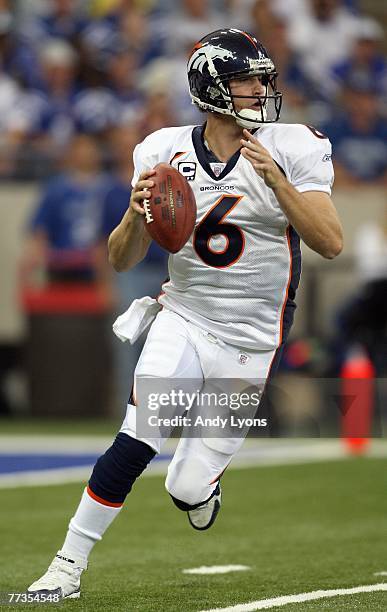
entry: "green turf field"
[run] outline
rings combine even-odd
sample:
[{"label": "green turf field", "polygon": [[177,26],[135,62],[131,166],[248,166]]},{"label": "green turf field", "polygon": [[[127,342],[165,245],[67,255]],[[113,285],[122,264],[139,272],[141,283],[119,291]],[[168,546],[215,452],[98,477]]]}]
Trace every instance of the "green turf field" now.
[{"label": "green turf field", "polygon": [[[282,595],[325,589],[345,588],[387,582],[387,577],[374,576],[374,572],[387,571],[386,538],[386,459],[354,459],[352,460],[294,466],[254,468],[229,471],[223,478],[224,503],[216,524],[209,532],[196,532],[189,526],[185,514],[175,509],[164,489],[163,479],[159,477],[145,478],[137,483],[124,509],[101,543],[94,548],[89,569],[84,575],[81,599],[62,603],[64,610],[145,612],[196,611],[229,606]],[[82,485],[57,486],[0,490],[1,530],[0,591],[22,591],[43,572],[62,542],[67,523],[75,508],[82,490]],[[387,592],[374,592],[270,609],[288,612],[337,611],[385,612],[387,608]],[[204,565],[221,565],[238,564],[251,566],[250,571],[208,576],[184,575],[181,570]],[[2,609],[36,610],[37,606],[19,606]]]}]

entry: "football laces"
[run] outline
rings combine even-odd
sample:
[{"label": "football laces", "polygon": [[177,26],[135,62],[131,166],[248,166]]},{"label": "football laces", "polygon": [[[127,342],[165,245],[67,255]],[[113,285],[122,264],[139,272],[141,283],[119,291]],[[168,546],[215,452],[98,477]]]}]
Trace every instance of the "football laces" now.
[{"label": "football laces", "polygon": [[146,223],[148,224],[153,222],[154,221],[150,208],[150,201],[149,199],[145,199],[144,198],[143,203],[145,214]]}]

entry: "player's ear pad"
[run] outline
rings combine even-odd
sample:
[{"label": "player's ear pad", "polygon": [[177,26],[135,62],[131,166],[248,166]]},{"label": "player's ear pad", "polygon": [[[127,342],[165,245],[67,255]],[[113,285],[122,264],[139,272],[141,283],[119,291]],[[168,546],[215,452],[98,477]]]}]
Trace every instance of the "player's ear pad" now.
[{"label": "player's ear pad", "polygon": [[131,437],[125,433],[119,432],[116,437],[114,442],[110,448],[98,459],[95,465],[89,482],[89,486],[92,492],[97,496],[112,503],[123,503],[127,495],[131,490],[133,484],[156,454],[148,445]]}]

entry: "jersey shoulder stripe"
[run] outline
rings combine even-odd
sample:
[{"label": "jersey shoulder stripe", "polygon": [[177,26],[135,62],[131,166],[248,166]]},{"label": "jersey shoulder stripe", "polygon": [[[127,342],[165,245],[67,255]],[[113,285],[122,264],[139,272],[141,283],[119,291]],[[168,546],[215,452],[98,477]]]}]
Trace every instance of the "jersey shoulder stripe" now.
[{"label": "jersey shoulder stripe", "polygon": [[191,137],[194,126],[175,127],[163,128],[154,132],[149,135],[140,143],[135,147],[133,155],[135,172],[132,182],[133,187],[137,181],[139,174],[144,170],[152,168],[160,162],[170,163],[175,154],[185,152],[186,148],[184,145],[189,145],[192,149],[192,139]]}]

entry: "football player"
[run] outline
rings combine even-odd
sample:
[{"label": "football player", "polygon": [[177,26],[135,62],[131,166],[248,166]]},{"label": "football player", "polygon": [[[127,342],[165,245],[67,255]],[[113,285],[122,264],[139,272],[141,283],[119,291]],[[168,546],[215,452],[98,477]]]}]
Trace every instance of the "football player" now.
[{"label": "football player", "polygon": [[[196,44],[188,61],[188,79],[192,100],[207,115],[204,125],[165,128],[150,135],[135,148],[133,190],[129,208],[109,239],[109,258],[116,271],[128,270],[144,258],[151,240],[143,224],[144,199],[150,199],[155,165],[160,162],[168,162],[188,179],[197,200],[197,220],[194,232],[182,251],[169,257],[169,276],[157,301],[147,298],[132,306],[126,319],[130,331],[125,333],[125,325],[118,331],[132,339],[142,328],[138,321],[154,319],[135,372],[135,389],[139,388],[142,380],[181,380],[183,388],[192,380],[199,381],[203,389],[210,380],[228,379],[239,380],[242,387],[251,380],[265,381],[275,370],[292,323],[301,262],[300,239],[325,258],[333,259],[342,250],[342,229],[330,196],[333,179],[330,142],[322,134],[307,126],[278,124],[282,98],[276,87],[277,70],[264,47],[251,34],[235,29],[213,31]],[[57,593],[62,597],[78,597],[80,593],[80,575],[86,569],[90,552],[120,511],[134,482],[161,448],[163,436],[140,431],[135,417],[146,409],[138,392],[136,401],[133,394],[122,427],[113,444],[97,462],[68,530],[64,543],[45,574],[28,588],[29,592]],[[189,436],[181,437],[168,470],[166,487],[176,506],[187,513],[192,527],[202,530],[212,526],[221,504],[220,477],[243,442],[243,437],[207,435]],[[183,414],[185,406],[177,406],[177,414]]]}]

